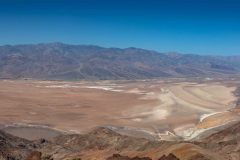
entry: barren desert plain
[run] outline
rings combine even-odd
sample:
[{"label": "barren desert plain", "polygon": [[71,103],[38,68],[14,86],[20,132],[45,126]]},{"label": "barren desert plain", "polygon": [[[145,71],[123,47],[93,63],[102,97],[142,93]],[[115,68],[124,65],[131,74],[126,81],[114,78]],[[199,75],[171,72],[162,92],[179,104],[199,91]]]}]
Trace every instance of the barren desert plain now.
[{"label": "barren desert plain", "polygon": [[200,136],[204,136],[208,132],[223,126],[240,120],[240,113],[237,108],[238,95],[237,90],[240,85],[238,79],[217,80],[207,79],[194,79],[190,80],[182,79],[157,79],[153,80],[119,81],[76,81],[72,82],[60,81],[19,80],[0,80],[0,115],[1,129],[11,134],[32,140],[40,138],[50,138],[60,134],[81,133],[85,133],[99,126],[104,126],[123,134],[157,140],[187,140],[196,139]]}]

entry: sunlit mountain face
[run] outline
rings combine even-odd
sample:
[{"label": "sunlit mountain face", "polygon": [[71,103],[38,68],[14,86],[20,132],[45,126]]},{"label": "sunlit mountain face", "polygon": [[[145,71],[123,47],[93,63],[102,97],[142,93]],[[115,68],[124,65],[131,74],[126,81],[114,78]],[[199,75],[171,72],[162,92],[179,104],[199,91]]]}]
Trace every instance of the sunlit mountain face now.
[{"label": "sunlit mountain face", "polygon": [[105,48],[96,46],[84,45],[70,45],[59,43],[47,43],[49,44],[25,45],[18,45],[12,46],[8,45],[0,47],[0,63],[1,67],[0,76],[2,78],[27,78],[65,80],[83,79],[94,80],[100,79],[105,80],[110,79],[147,79],[163,77],[205,77],[222,76],[222,77],[238,75],[240,70],[240,56],[204,56],[188,54],[168,53],[164,53],[136,48],[128,48],[124,49],[114,48]]}]

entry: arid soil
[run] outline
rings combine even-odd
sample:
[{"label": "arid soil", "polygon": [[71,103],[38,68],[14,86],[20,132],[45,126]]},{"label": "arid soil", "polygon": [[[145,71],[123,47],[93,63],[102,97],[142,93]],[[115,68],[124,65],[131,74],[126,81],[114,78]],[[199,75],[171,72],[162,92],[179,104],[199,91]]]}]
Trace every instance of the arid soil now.
[{"label": "arid soil", "polygon": [[127,135],[133,135],[136,137],[142,137],[150,139],[162,139],[166,140],[187,139],[193,139],[209,130],[231,122],[238,121],[240,117],[239,112],[235,109],[238,98],[234,92],[239,84],[238,81],[225,81],[195,80],[189,81],[178,79],[172,79],[168,80],[153,80],[131,81],[99,81],[91,82],[87,81],[71,82],[23,80],[0,80],[0,116],[1,128],[7,132],[30,140],[42,138],[50,138],[58,135],[72,133],[85,133],[98,126],[106,126],[119,133]]}]

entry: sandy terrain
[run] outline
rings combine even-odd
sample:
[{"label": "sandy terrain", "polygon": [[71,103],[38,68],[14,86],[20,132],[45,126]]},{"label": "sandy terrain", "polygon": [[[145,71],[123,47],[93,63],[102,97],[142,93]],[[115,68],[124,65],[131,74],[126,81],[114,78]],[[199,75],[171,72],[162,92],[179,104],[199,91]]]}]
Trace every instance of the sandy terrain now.
[{"label": "sandy terrain", "polygon": [[[197,136],[199,132],[229,122],[239,120],[239,114],[229,110],[235,107],[234,103],[237,99],[232,92],[236,89],[235,81],[231,82],[218,82],[208,81],[201,83],[196,81],[192,82],[188,82],[180,80],[170,80],[162,81],[158,80],[144,81],[110,81],[88,82],[84,81],[78,82],[68,82],[24,80],[12,81],[3,79],[0,83],[0,121],[2,125],[11,125],[15,123],[34,126],[44,126],[43,136],[48,132],[53,136],[60,131],[75,133],[85,132],[97,126],[115,126],[115,129],[122,133],[133,135],[138,135],[141,137],[153,137],[163,139],[175,139],[179,136],[188,139]],[[26,128],[19,130],[19,126],[17,127],[11,126],[11,129],[4,129],[16,135],[25,135]],[[45,127],[57,129],[52,131]]]}]

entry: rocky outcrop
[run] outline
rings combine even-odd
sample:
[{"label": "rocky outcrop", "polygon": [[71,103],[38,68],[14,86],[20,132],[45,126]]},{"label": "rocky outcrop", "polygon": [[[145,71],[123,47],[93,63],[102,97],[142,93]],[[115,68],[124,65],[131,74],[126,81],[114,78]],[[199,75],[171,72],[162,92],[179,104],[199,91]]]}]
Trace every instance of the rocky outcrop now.
[{"label": "rocky outcrop", "polygon": [[31,153],[30,154],[26,159],[27,160],[41,160],[42,158],[41,159],[42,153],[37,151],[34,151]]},{"label": "rocky outcrop", "polygon": [[240,158],[240,123],[237,123],[219,132],[213,134],[203,140],[203,143],[201,143],[201,146],[211,151],[219,154],[220,156],[225,158],[226,159],[235,160],[239,160]]},{"label": "rocky outcrop", "polygon": [[[133,157],[131,158],[127,156],[123,156],[119,154],[113,154],[113,156],[107,158],[106,160],[152,160],[151,158],[147,157],[137,157],[139,156]],[[157,160],[181,160],[177,158],[174,154],[170,153],[168,156],[164,155],[160,158]]]},{"label": "rocky outcrop", "polygon": [[78,134],[72,135],[61,135],[49,141],[44,140],[32,141],[25,140],[17,137],[12,136],[3,132],[0,132],[0,160],[51,160],[70,159],[68,160],[77,159],[83,159],[114,160],[149,160],[153,159],[164,160],[223,160],[227,159],[230,160],[240,160],[240,122],[227,128],[204,139],[200,142],[186,142],[148,141],[150,140],[121,135],[107,128],[102,127],[98,128],[87,134],[79,135]]},{"label": "rocky outcrop", "polygon": [[164,155],[160,158],[158,159],[161,160],[181,160],[177,158],[174,154],[170,153],[168,156]]},{"label": "rocky outcrop", "polygon": [[152,159],[148,157],[144,157],[140,158],[141,157],[135,157],[131,158],[127,156],[122,156],[119,154],[112,154],[114,155],[110,157],[105,160],[152,160]]},{"label": "rocky outcrop", "polygon": [[4,132],[0,131],[0,158],[2,159],[11,160],[15,160],[24,159],[30,154],[31,150],[33,147],[32,143],[30,141],[13,136]]},{"label": "rocky outcrop", "polygon": [[99,127],[90,132],[90,133],[82,135],[77,134],[73,135],[65,135],[59,136],[53,139],[49,145],[55,145],[62,146],[66,149],[68,149],[71,151],[79,151],[92,150],[96,150],[113,149],[118,151],[129,150],[143,150],[147,147],[161,142],[152,142],[146,139],[141,138],[137,138],[121,135],[107,128],[103,127]]},{"label": "rocky outcrop", "polygon": [[205,156],[201,154],[196,154],[198,155],[195,155],[188,160],[212,160],[210,159]]}]

